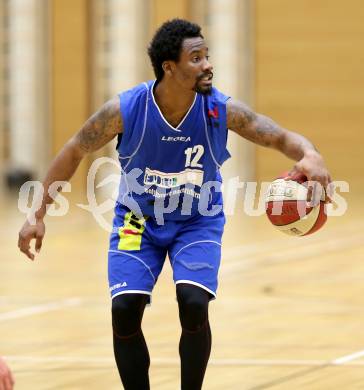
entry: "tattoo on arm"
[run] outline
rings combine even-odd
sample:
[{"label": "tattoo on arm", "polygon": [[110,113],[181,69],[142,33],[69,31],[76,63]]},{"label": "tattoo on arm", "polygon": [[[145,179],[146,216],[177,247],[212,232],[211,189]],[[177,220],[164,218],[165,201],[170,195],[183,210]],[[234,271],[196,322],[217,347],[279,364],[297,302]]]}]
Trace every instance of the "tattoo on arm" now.
[{"label": "tattoo on arm", "polygon": [[92,152],[102,147],[117,135],[117,134],[122,132],[123,125],[120,110],[120,104],[119,99],[117,96],[107,102],[94,114],[88,119],[84,125],[76,135],[75,138],[77,144],[83,152]]},{"label": "tattoo on arm", "polygon": [[237,133],[243,137],[255,143],[263,146],[279,148],[279,144],[282,139],[283,131],[276,123],[266,116],[254,113],[248,106],[241,102],[230,99],[227,103],[227,124],[229,129]]},{"label": "tattoo on arm", "polygon": [[239,101],[229,100],[227,103],[227,124],[228,128],[245,138],[259,145],[273,148],[280,151],[290,158],[297,160],[301,159],[306,152],[315,149],[311,142],[301,135],[283,128],[278,125],[270,118],[263,115],[254,113],[249,107]]}]

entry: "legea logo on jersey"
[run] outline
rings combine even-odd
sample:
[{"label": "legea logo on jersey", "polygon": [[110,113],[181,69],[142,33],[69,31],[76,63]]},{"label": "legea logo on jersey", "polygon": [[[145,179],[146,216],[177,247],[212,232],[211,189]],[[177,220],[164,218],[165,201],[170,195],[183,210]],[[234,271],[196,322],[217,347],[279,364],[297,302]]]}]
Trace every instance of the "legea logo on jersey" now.
[{"label": "legea logo on jersey", "polygon": [[187,137],[179,136],[175,137],[169,136],[164,136],[160,139],[163,141],[172,142],[189,142],[191,141],[191,137]]},{"label": "legea logo on jersey", "polygon": [[167,189],[185,185],[188,183],[201,187],[203,182],[203,171],[195,169],[187,169],[181,172],[177,173],[166,173],[146,168],[144,179],[144,184],[149,186],[154,185],[163,188],[167,188]]}]

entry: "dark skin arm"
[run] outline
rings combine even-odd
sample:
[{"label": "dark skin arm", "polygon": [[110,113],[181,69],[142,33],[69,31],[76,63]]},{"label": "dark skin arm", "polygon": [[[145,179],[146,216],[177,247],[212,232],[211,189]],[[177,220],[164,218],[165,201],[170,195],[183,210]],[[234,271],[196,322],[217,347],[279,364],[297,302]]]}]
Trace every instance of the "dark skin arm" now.
[{"label": "dark skin arm", "polygon": [[263,115],[255,113],[245,104],[237,100],[229,99],[227,103],[227,127],[241,136],[259,145],[275,149],[286,155],[287,157],[297,161],[290,173],[291,177],[297,173],[303,173],[309,180],[319,182],[325,189],[331,181],[329,173],[320,154],[315,148],[310,141],[301,135],[283,128],[278,125],[271,119]]},{"label": "dark skin arm", "polygon": [[46,213],[47,205],[51,204],[53,200],[48,193],[49,186],[56,181],[69,181],[77,169],[84,156],[89,153],[98,150],[114,138],[117,134],[122,132],[123,128],[122,119],[120,113],[120,104],[119,99],[117,96],[107,102],[94,114],[89,118],[78,132],[67,142],[51,164],[43,184],[44,190],[41,208],[35,212],[36,225],[31,225],[27,219],[19,233],[18,246],[21,252],[25,253],[31,260],[34,260],[34,255],[30,250],[30,243],[32,239],[36,239],[35,249],[38,253],[41,248],[42,242],[45,232],[45,226],[43,220]]}]

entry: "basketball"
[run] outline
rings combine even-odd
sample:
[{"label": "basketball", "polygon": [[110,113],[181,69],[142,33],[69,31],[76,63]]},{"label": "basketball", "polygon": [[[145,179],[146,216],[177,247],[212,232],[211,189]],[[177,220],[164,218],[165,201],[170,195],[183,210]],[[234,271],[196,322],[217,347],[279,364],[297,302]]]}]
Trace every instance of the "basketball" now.
[{"label": "basketball", "polygon": [[[286,172],[270,184],[266,198],[266,213],[271,223],[280,231],[289,235],[296,236],[303,236],[311,234],[317,231],[325,224],[327,217],[325,210],[325,190],[321,187],[317,188],[311,183],[307,181],[307,177],[301,174],[290,177]],[[321,191],[320,198],[317,202],[310,202],[310,194],[316,191]]]}]

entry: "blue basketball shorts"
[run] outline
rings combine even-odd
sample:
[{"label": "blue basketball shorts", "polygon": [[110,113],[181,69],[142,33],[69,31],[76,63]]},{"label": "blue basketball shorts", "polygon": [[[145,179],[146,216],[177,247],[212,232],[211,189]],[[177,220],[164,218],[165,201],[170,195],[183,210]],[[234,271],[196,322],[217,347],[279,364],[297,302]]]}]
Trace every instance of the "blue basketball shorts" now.
[{"label": "blue basketball shorts", "polygon": [[185,221],[165,221],[165,225],[160,225],[151,217],[138,218],[126,207],[117,203],[115,210],[115,215],[113,223],[114,228],[110,238],[110,244],[108,256],[108,272],[110,293],[112,298],[125,293],[137,293],[151,295],[164,264],[167,254],[173,271],[174,284],[185,283],[195,285],[209,292],[212,299],[216,297],[216,293],[218,282],[218,273],[221,257],[221,243],[225,220],[223,210],[215,216],[203,216],[199,214]]}]

